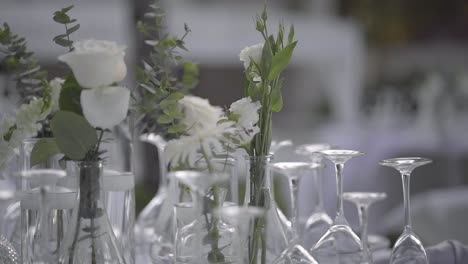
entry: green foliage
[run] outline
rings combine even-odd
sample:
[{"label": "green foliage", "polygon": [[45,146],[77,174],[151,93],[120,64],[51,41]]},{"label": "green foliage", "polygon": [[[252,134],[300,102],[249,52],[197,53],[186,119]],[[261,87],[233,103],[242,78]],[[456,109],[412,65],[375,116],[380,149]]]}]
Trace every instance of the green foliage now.
[{"label": "green foliage", "polygon": [[[199,70],[196,64],[184,60],[180,53],[182,51],[187,51],[184,40],[190,32],[189,27],[184,23],[185,34],[180,37],[170,35],[166,33],[166,16],[164,10],[158,6],[158,0],[154,4],[150,5],[151,11],[145,14],[145,21],[138,21],[137,28],[146,39],[145,43],[151,47],[151,51],[147,60],[143,62],[143,67],[137,70],[137,74],[138,85],[132,94],[133,101],[132,114],[135,115],[137,121],[136,125],[139,133],[156,132],[167,138],[173,138],[178,136],[187,129],[180,121],[183,117],[182,110],[177,101],[198,85]],[[182,74],[180,75],[177,69],[180,64],[182,64]]]},{"label": "green foliage", "polygon": [[65,33],[63,34],[58,35],[53,38],[53,41],[58,45],[62,46],[63,47],[67,47],[71,52],[73,49],[73,42],[70,38],[71,34],[76,32],[80,27],[80,24],[70,25],[77,21],[76,19],[72,19],[67,13],[75,6],[71,5],[55,12],[54,13],[53,20],[57,23],[64,25],[65,29]]},{"label": "green foliage", "polygon": [[42,97],[44,92],[44,85],[47,73],[43,71],[33,53],[28,50],[26,39],[13,33],[7,23],[4,23],[2,27],[0,24],[0,66],[3,68],[12,76],[16,83],[16,88],[22,100],[21,103],[27,103],[35,98]]},{"label": "green foliage", "polygon": [[[60,111],[56,113],[51,122],[51,126],[57,145],[62,153],[73,160],[84,160],[92,152],[99,147],[96,147],[98,140],[95,128],[94,128],[81,116],[72,112],[64,111]],[[85,160],[91,160],[90,158]]]},{"label": "green foliage", "polygon": [[268,155],[271,142],[271,135],[272,113],[281,111],[283,104],[281,89],[282,89],[282,83],[281,74],[289,63],[297,43],[294,39],[294,26],[291,26],[287,35],[287,43],[285,38],[286,34],[284,25],[279,22],[278,33],[275,35],[269,34],[267,22],[268,16],[266,5],[263,11],[256,21],[256,30],[261,33],[264,43],[261,62],[256,62],[252,61],[248,69],[246,69],[246,86],[245,93],[253,99],[261,102],[262,107],[260,111],[260,117],[259,121],[260,133],[256,134],[249,150],[251,155]]},{"label": "green foliage", "polygon": [[69,74],[62,87],[60,94],[59,100],[59,104],[60,110],[72,112],[82,116],[82,110],[80,102],[80,96],[82,90],[75,78],[73,74]]},{"label": "green foliage", "polygon": [[42,138],[35,144],[31,153],[31,165],[34,166],[45,162],[51,157],[60,153],[61,153],[59,148],[54,138]]}]

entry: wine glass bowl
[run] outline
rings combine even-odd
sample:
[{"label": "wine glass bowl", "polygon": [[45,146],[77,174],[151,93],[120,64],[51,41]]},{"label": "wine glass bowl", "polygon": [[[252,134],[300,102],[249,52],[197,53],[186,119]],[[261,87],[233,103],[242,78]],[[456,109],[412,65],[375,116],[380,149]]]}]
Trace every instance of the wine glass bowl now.
[{"label": "wine glass bowl", "polygon": [[332,162],[336,164],[343,164],[345,163],[352,158],[360,156],[365,154],[362,152],[353,150],[335,149],[329,149],[327,150],[322,150],[317,152]]},{"label": "wine glass bowl", "polygon": [[388,159],[380,161],[380,165],[386,166],[394,168],[402,173],[409,174],[416,168],[427,164],[432,163],[432,160],[424,158],[418,157],[404,157],[402,158],[396,158]]}]

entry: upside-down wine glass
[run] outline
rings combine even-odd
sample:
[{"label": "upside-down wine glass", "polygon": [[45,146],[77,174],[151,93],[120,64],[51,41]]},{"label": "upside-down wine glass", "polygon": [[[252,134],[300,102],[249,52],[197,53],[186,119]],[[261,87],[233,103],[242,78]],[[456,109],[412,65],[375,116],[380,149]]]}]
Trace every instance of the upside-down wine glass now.
[{"label": "upside-down wine glass", "polygon": [[[197,215],[193,221],[187,225],[177,229],[175,243],[175,263],[188,263],[193,264],[216,263],[234,263],[239,260],[240,256],[234,254],[239,252],[234,248],[236,232],[234,228],[229,226],[221,226],[214,215],[209,216],[208,211],[213,210],[206,206],[214,201],[207,201],[207,197],[208,191],[211,187],[215,188],[218,184],[229,180],[229,174],[213,174],[194,171],[177,171],[169,174],[169,177],[173,177],[190,189],[193,195],[193,204]],[[217,207],[220,205],[211,204],[211,206]]]},{"label": "upside-down wine glass", "polygon": [[263,208],[251,206],[228,206],[226,207],[220,207],[213,212],[225,222],[237,228],[239,236],[238,243],[236,247],[238,251],[239,250],[241,257],[237,263],[240,264],[244,264],[249,263],[249,254],[247,245],[249,232],[252,227],[253,219],[263,218],[265,214],[265,210]]},{"label": "upside-down wine glass", "polygon": [[343,194],[343,199],[355,204],[358,210],[359,220],[360,225],[361,229],[361,241],[363,245],[363,264],[372,264],[373,261],[368,242],[368,211],[371,204],[384,199],[388,196],[384,193],[364,192],[348,192]]},{"label": "upside-down wine glass", "polygon": [[315,144],[306,144],[298,146],[295,150],[296,154],[307,157],[311,162],[320,164],[321,166],[316,169],[311,171],[313,184],[310,187],[315,203],[313,210],[310,216],[306,219],[304,229],[304,245],[308,248],[312,248],[326,232],[332,224],[334,222],[329,215],[325,211],[323,203],[323,190],[322,179],[325,165],[323,161],[323,156],[317,153],[318,151],[327,150],[332,148],[331,144],[323,143],[319,143]]},{"label": "upside-down wine glass", "polygon": [[406,157],[402,158],[396,158],[384,160],[380,162],[380,165],[391,167],[399,171],[402,177],[404,201],[405,218],[405,223],[404,230],[396,242],[392,250],[392,256],[391,254],[390,264],[410,263],[415,264],[427,264],[428,262],[427,255],[422,243],[412,229],[410,206],[410,178],[411,172],[416,168],[430,163],[433,161],[428,159],[419,157]]},{"label": "upside-down wine glass", "polygon": [[23,246],[31,247],[31,256],[28,256],[27,260],[31,263],[44,264],[53,263],[57,263],[58,259],[57,252],[51,248],[56,248],[56,245],[51,245],[49,229],[49,221],[48,217],[49,213],[49,201],[47,196],[51,187],[55,185],[59,179],[66,176],[66,172],[62,170],[52,169],[35,169],[31,170],[18,172],[18,176],[35,183],[34,185],[39,186],[39,193],[40,203],[37,221],[35,224],[35,231],[32,241],[22,241]]},{"label": "upside-down wine glass", "polygon": [[299,180],[305,175],[310,175],[310,171],[317,169],[320,165],[316,163],[300,162],[278,162],[271,165],[272,170],[286,177],[288,181],[290,189],[291,215],[292,230],[293,234],[292,238],[289,242],[287,248],[274,263],[316,263],[312,256],[300,245],[301,239],[299,236],[299,211],[298,202]]},{"label": "upside-down wine glass", "polygon": [[[5,264],[20,264],[20,258],[18,253],[11,243],[0,233],[0,263]],[[1,202],[0,208],[5,208],[4,204],[5,204],[18,198],[19,195],[14,191],[10,189],[0,189],[0,204]]]},{"label": "upside-down wine glass", "polygon": [[312,255],[316,258],[319,263],[336,264],[357,264],[362,262],[362,244],[359,238],[350,227],[344,215],[343,204],[343,171],[345,163],[352,158],[362,155],[364,154],[362,152],[351,150],[325,150],[318,152],[321,154],[327,159],[334,163],[336,172],[337,190],[337,213],[333,224],[317,243],[311,250]]}]

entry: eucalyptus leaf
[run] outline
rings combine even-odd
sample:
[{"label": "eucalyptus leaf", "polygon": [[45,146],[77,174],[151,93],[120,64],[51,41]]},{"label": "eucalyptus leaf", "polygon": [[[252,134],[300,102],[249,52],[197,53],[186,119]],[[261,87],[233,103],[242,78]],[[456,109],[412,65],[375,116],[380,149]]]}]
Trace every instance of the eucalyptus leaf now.
[{"label": "eucalyptus leaf", "polygon": [[42,138],[35,144],[32,150],[31,155],[31,166],[34,166],[45,162],[51,157],[60,153],[61,152],[54,138]]},{"label": "eucalyptus leaf", "polygon": [[161,124],[168,124],[172,122],[173,120],[174,119],[170,116],[166,115],[161,115],[157,120],[158,123]]},{"label": "eucalyptus leaf", "polygon": [[83,160],[88,152],[95,147],[98,141],[96,130],[89,124],[85,118],[75,113],[66,111],[58,111],[51,121],[51,128],[58,146],[62,153],[63,153],[72,160]]},{"label": "eucalyptus leaf", "polygon": [[64,13],[62,12],[55,12],[53,18],[54,21],[60,24],[66,24],[70,23],[70,17]]},{"label": "eucalyptus leaf", "polygon": [[58,38],[54,40],[55,43],[59,45],[64,47],[68,47],[72,45],[73,43],[74,42],[63,38]]},{"label": "eucalyptus leaf", "polygon": [[80,28],[80,24],[76,24],[76,25],[72,27],[67,29],[66,33],[69,35],[75,32]]},{"label": "eucalyptus leaf", "polygon": [[82,110],[80,102],[81,88],[75,78],[73,74],[69,74],[62,87],[59,98],[59,104],[60,110],[72,112],[82,116]]},{"label": "eucalyptus leaf", "polygon": [[269,80],[273,80],[279,76],[279,75],[289,63],[297,43],[297,41],[294,42],[288,45],[283,49],[276,53],[272,59],[272,66],[269,72],[268,77]]}]

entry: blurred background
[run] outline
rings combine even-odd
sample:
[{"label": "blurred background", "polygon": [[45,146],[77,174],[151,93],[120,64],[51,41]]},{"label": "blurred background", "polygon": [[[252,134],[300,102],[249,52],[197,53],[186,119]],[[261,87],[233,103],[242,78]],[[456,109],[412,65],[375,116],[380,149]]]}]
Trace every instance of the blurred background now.
[{"label": "blurred background", "polygon": [[[401,232],[403,218],[401,180],[397,171],[379,166],[378,161],[386,158],[402,156],[421,156],[433,159],[434,163],[416,170],[412,179],[413,219],[416,231],[427,246],[449,238],[468,243],[468,172],[468,119],[468,2],[463,0],[268,0],[270,26],[275,28],[280,20],[295,25],[298,44],[290,66],[284,75],[284,110],[274,116],[274,139],[279,140],[291,139],[295,144],[326,142],[344,148],[361,150],[367,154],[348,163],[345,169],[345,191],[373,191],[386,192],[389,198],[373,207],[370,213],[371,231],[393,236]],[[195,94],[209,98],[211,103],[225,106],[243,96],[243,69],[238,56],[241,49],[262,42],[261,35],[255,31],[255,17],[262,11],[264,0],[162,0],[161,3],[167,11],[168,25],[170,34],[182,34],[184,21],[192,30],[185,44],[191,52],[182,55],[200,65],[201,79]],[[148,52],[135,26],[146,11],[149,1],[145,0],[74,0],[75,7],[71,13],[82,25],[74,39],[91,38],[111,40],[128,45],[126,60],[131,74]],[[41,0],[0,0],[0,22],[8,22],[15,33],[24,36],[52,78],[64,71],[66,67],[57,63],[57,56],[67,51],[52,42],[52,38],[64,30],[52,20],[52,12],[73,3],[70,1]],[[157,189],[157,177],[148,172],[148,168],[139,168],[137,195],[140,209]],[[0,113],[12,112],[15,106],[15,99],[10,93],[13,84],[0,69]],[[328,168],[324,178],[325,206],[330,215],[334,216],[336,203],[334,172]],[[305,178],[301,185],[300,203],[303,217],[308,216],[313,208],[306,207],[312,197],[307,190],[312,182]],[[287,148],[277,154],[277,160],[287,160],[293,157],[293,148]],[[354,206],[347,204],[346,212],[351,223],[358,224]],[[139,159],[153,160],[157,158],[145,152]],[[127,81],[129,88],[135,85],[133,75],[129,74]]]}]

